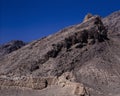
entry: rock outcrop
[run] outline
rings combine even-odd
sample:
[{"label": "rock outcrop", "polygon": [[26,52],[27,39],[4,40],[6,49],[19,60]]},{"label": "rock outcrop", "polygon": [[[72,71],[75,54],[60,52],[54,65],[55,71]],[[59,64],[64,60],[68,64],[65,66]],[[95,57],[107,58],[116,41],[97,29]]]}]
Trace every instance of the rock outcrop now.
[{"label": "rock outcrop", "polygon": [[92,17],[94,16],[90,13],[88,13],[85,17],[83,22],[89,21],[88,20]]}]

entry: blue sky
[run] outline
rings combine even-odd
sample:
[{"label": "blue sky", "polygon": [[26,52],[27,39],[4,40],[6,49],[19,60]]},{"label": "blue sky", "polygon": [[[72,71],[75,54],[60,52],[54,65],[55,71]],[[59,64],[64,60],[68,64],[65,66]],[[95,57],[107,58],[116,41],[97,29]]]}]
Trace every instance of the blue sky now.
[{"label": "blue sky", "polygon": [[104,17],[115,11],[120,10],[120,0],[0,0],[0,44],[13,40],[17,40],[15,39],[26,41],[24,42],[29,42],[47,35],[52,34],[67,26],[77,24],[81,22],[84,17],[87,13],[98,14]]}]

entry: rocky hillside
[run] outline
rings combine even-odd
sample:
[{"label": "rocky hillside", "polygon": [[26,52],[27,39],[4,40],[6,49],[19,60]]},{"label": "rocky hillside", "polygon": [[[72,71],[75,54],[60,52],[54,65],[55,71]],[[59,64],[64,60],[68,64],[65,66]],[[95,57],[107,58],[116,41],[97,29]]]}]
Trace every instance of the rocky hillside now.
[{"label": "rocky hillside", "polygon": [[103,19],[104,24],[108,26],[109,32],[112,32],[109,34],[120,34],[120,22],[119,24],[120,20],[120,11],[116,11],[118,12],[115,12]]},{"label": "rocky hillside", "polygon": [[0,57],[1,57],[12,52],[17,50],[26,45],[23,41],[15,40],[10,42],[9,42],[0,46]]},{"label": "rocky hillside", "polygon": [[[119,52],[120,46],[119,42],[120,38],[120,27],[119,29],[120,23],[120,11],[116,11],[118,12],[113,13],[107,17],[102,19],[97,15],[93,16],[90,14],[87,15],[84,20],[81,24],[71,26],[59,31],[58,33],[54,34],[42,39],[34,41],[19,49],[9,54],[4,56],[0,61],[0,82],[1,88],[0,92],[4,95],[1,96],[120,96],[120,51]],[[7,91],[9,95],[5,92]]]}]

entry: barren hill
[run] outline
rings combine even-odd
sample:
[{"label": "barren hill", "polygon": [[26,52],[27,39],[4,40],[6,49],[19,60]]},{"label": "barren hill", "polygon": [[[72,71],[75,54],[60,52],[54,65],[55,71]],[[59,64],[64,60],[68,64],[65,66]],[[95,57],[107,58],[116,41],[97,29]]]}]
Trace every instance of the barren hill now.
[{"label": "barren hill", "polygon": [[11,41],[2,45],[0,45],[0,57],[1,57],[12,52],[17,50],[26,45],[27,44],[22,41],[18,40],[14,40],[12,41]]},{"label": "barren hill", "polygon": [[85,17],[84,21],[80,24],[74,25],[61,30],[57,33],[41,39],[34,41],[19,49],[10,53],[10,54],[3,56],[0,60],[0,84],[2,96],[120,96],[120,51],[119,52],[120,46],[120,11],[116,11],[118,12],[113,13],[107,17],[101,19],[101,17],[97,15],[93,16],[89,14]]}]

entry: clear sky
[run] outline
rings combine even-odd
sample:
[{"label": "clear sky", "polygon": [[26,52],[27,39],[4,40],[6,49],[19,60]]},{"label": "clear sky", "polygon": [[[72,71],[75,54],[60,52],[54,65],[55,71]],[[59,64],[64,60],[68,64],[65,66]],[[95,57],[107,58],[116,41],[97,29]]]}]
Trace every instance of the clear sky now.
[{"label": "clear sky", "polygon": [[46,36],[50,34],[52,34],[58,31],[62,28],[72,25],[80,23],[84,17],[87,13],[98,14],[104,17],[115,11],[120,10],[120,0],[0,0],[0,44],[3,43],[7,42],[11,40],[17,40],[15,39],[26,41],[24,42],[29,42],[33,40],[38,39],[44,36]]}]

